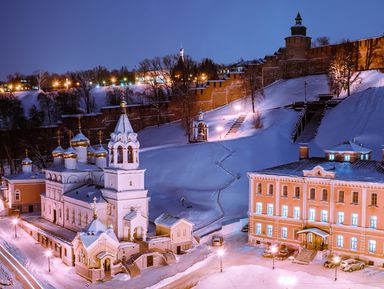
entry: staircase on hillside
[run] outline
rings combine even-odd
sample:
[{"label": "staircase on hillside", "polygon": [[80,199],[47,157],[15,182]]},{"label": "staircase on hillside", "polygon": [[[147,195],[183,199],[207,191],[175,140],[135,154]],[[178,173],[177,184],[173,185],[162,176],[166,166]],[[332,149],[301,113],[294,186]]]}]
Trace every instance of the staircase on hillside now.
[{"label": "staircase on hillside", "polygon": [[316,250],[312,250],[305,248],[303,248],[295,258],[294,263],[303,264],[307,265],[313,261],[317,254],[317,252]]},{"label": "staircase on hillside", "polygon": [[314,112],[310,117],[300,135],[297,139],[296,141],[300,143],[301,142],[306,143],[313,139],[316,135],[319,127],[321,123],[325,111],[325,107],[321,107],[318,111]]},{"label": "staircase on hillside", "polygon": [[241,114],[236,120],[228,131],[225,136],[227,136],[231,134],[236,134],[239,129],[246,118],[246,114]]},{"label": "staircase on hillside", "polygon": [[314,138],[317,135],[318,129],[324,116],[326,109],[330,107],[334,107],[341,102],[330,99],[333,96],[326,94],[328,95],[319,95],[319,101],[308,102],[304,104],[302,102],[302,109],[291,136],[293,142],[308,142]]}]

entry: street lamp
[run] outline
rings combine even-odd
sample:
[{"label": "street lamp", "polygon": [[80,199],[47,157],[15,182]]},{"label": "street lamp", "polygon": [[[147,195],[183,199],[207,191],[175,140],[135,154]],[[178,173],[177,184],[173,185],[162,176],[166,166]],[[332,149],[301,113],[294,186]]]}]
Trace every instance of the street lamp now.
[{"label": "street lamp", "polygon": [[223,248],[220,248],[217,250],[217,254],[220,260],[220,272],[223,272],[223,270],[222,257],[224,256],[224,252],[225,253]]},{"label": "street lamp", "polygon": [[270,248],[271,254],[272,252],[273,264],[272,269],[275,269],[275,254],[277,253],[278,249],[276,245],[272,245]]},{"label": "street lamp", "polygon": [[221,126],[217,126],[219,127],[216,127],[216,130],[219,134],[221,140],[222,137],[221,132],[225,129]]},{"label": "street lamp", "polygon": [[52,255],[52,251],[51,250],[47,250],[45,253],[46,258],[47,256],[48,264],[48,271],[51,272],[51,270],[50,259]]},{"label": "street lamp", "polygon": [[333,262],[335,266],[335,272],[334,281],[337,281],[337,267],[338,267],[341,260],[342,259],[338,256],[334,256],[333,258]]},{"label": "street lamp", "polygon": [[19,219],[15,218],[12,220],[12,224],[14,225],[14,237],[16,240],[17,236],[17,230],[18,220]]}]

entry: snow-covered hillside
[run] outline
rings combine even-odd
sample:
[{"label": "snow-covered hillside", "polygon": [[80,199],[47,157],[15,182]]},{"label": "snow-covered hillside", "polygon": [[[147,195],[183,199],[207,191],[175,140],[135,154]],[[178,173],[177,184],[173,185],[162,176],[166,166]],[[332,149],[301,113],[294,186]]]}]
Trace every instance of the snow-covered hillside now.
[{"label": "snow-covered hillside", "polygon": [[[307,80],[307,99],[316,99],[319,93],[327,93],[328,89],[326,75],[310,76],[310,77],[279,81],[265,89],[265,98],[257,104],[257,110],[262,113],[263,129],[253,129],[251,113],[249,114],[238,133],[234,135],[225,137],[227,131],[240,114],[235,109],[239,104],[242,108],[240,113],[247,113],[251,111],[250,101],[238,100],[224,107],[206,113],[205,117],[210,129],[210,142],[199,144],[188,144],[183,130],[179,122],[163,125],[159,127],[151,127],[139,132],[139,138],[142,147],[141,160],[141,166],[146,169],[146,182],[151,199],[150,206],[150,216],[152,220],[164,211],[186,217],[195,222],[197,228],[216,222],[220,223],[229,220],[246,216],[248,207],[248,183],[247,172],[287,162],[296,160],[298,155],[297,145],[293,144],[290,138],[291,131],[298,117],[298,113],[282,106],[304,99],[304,81]],[[215,129],[220,126],[225,127],[222,133]],[[182,197],[186,199],[184,207],[181,202]]]},{"label": "snow-covered hillside", "polygon": [[352,95],[345,100],[335,108],[327,112],[319,129],[318,134],[314,141],[316,145],[323,148],[333,146],[347,140],[355,139],[357,143],[361,143],[366,147],[373,149],[373,159],[381,159],[381,147],[384,143],[384,87],[373,87]]}]

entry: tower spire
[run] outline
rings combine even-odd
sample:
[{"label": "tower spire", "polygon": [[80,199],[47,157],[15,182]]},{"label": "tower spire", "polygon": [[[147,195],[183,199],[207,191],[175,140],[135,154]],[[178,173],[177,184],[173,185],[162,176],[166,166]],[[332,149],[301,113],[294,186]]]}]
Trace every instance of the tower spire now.
[{"label": "tower spire", "polygon": [[28,158],[28,149],[25,149],[25,157]]},{"label": "tower spire", "polygon": [[122,114],[126,114],[126,112],[127,102],[122,98],[120,103],[121,113]]},{"label": "tower spire", "polygon": [[78,127],[80,133],[81,131],[81,116],[78,116]]},{"label": "tower spire", "polygon": [[57,132],[57,138],[58,146],[61,146],[61,132],[59,129]]},{"label": "tower spire", "polygon": [[296,18],[295,17],[296,25],[302,25],[302,18],[299,12],[298,11]]},{"label": "tower spire", "polygon": [[93,219],[96,220],[98,218],[96,204],[97,199],[95,196],[93,199],[93,204],[92,208],[93,214]]},{"label": "tower spire", "polygon": [[102,145],[102,132],[100,129],[97,134],[98,134],[99,140],[99,144]]}]

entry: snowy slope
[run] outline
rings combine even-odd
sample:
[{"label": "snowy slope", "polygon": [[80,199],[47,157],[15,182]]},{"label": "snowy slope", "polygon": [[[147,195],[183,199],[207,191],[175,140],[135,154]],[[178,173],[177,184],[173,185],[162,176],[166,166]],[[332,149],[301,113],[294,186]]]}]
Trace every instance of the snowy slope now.
[{"label": "snowy slope", "polygon": [[352,95],[344,100],[344,101],[326,114],[319,129],[318,134],[314,141],[316,145],[323,148],[333,146],[347,140],[351,140],[355,138],[357,142],[362,144],[366,147],[373,149],[373,158],[377,159],[381,159],[381,147],[384,143],[384,87],[373,87]]},{"label": "snowy slope", "polygon": [[[149,127],[139,132],[139,139],[142,147],[141,158],[141,167],[146,168],[146,184],[151,198],[150,207],[150,219],[152,220],[165,211],[188,218],[195,223],[198,228],[216,221],[220,223],[224,221],[247,216],[248,205],[248,183],[247,172],[296,160],[298,155],[298,147],[291,142],[290,136],[292,128],[298,117],[298,112],[281,107],[304,98],[304,80],[308,81],[307,92],[308,99],[315,99],[319,93],[328,93],[327,78],[323,75],[302,78],[280,81],[265,89],[265,98],[257,104],[256,109],[261,112],[263,125],[262,129],[254,129],[252,125],[252,117],[249,113],[238,134],[225,138],[225,134],[240,114],[235,109],[236,104],[241,106],[241,113],[247,113],[251,111],[251,102],[241,99],[228,105],[206,113],[205,117],[210,129],[210,142],[201,144],[188,144],[183,130],[180,123],[176,122],[158,127]],[[224,131],[220,133],[215,130],[220,126],[224,127]],[[180,198],[186,198],[185,208],[181,203]]]}]

